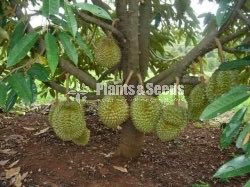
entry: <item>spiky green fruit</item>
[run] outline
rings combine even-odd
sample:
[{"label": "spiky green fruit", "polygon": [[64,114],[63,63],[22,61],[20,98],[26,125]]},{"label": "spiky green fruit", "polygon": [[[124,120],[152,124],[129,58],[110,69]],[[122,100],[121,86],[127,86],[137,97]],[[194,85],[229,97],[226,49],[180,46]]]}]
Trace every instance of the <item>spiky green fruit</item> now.
[{"label": "spiky green fruit", "polygon": [[51,125],[52,121],[53,116],[55,116],[54,113],[56,113],[59,109],[60,111],[61,103],[60,102],[56,102],[52,104],[50,110],[48,117],[48,120]]},{"label": "spiky green fruit", "polygon": [[229,91],[232,87],[237,85],[239,83],[237,79],[238,77],[238,71],[234,70],[230,70],[232,71],[218,71],[214,72],[210,79],[208,84],[207,87],[207,95],[209,102],[211,102],[215,100],[216,98]]},{"label": "spiky green fruit", "polygon": [[191,92],[188,101],[189,117],[193,120],[198,120],[201,114],[205,108],[208,104],[208,99],[206,95],[206,91],[207,85],[205,83],[201,83],[197,85],[196,85],[192,91]]},{"label": "spiky green fruit", "polygon": [[187,124],[187,113],[185,109],[181,107],[170,105],[168,106],[163,107],[163,111],[162,116],[159,122],[157,123],[156,128],[156,133],[158,137],[161,141],[169,141],[174,139],[183,131]]},{"label": "spiky green fruit", "polygon": [[80,137],[86,125],[84,114],[82,107],[78,102],[74,101],[63,101],[56,105],[56,106],[52,112],[51,117],[51,124],[53,128],[54,131],[58,137],[65,141],[67,141]]},{"label": "spiky green fruit", "polygon": [[111,95],[109,96],[105,96],[101,101],[98,107],[98,114],[102,123],[107,127],[110,128],[115,128],[123,123],[128,119],[129,115],[129,108],[128,104],[126,100],[123,96],[117,95]]},{"label": "spiky green fruit", "polygon": [[95,63],[100,66],[109,68],[119,63],[121,59],[121,51],[119,47],[113,39],[109,37],[104,37],[97,41],[97,42],[95,45],[94,53],[95,57]]},{"label": "spiky green fruit", "polygon": [[87,129],[84,129],[80,137],[77,138],[72,140],[75,144],[84,146],[85,145],[89,142],[90,136],[90,130],[86,128]]},{"label": "spiky green fruit", "polygon": [[136,129],[144,133],[150,133],[154,131],[155,130],[155,126],[159,120],[161,113],[161,105],[160,101],[156,98],[151,96],[141,95],[136,95],[131,104],[131,115],[133,123]]}]

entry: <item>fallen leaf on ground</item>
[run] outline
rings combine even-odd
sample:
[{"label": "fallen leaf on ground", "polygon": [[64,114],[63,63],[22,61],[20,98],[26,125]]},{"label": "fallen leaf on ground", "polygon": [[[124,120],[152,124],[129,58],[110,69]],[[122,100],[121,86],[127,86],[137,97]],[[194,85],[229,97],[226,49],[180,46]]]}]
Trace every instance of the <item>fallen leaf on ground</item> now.
[{"label": "fallen leaf on ground", "polygon": [[113,168],[120,171],[124,173],[127,173],[128,171],[126,168],[117,166],[113,166]]},{"label": "fallen leaf on ground", "polygon": [[22,174],[22,180],[23,180],[27,177],[29,172],[26,172]]},{"label": "fallen leaf on ground", "polygon": [[17,175],[18,174],[19,174],[21,168],[19,167],[15,167],[17,168],[12,168],[8,170],[5,170],[5,177],[6,179],[10,179],[12,177]]},{"label": "fallen leaf on ground", "polygon": [[49,129],[51,127],[46,127],[48,128],[43,129],[33,135],[37,136],[41,134],[46,133]]},{"label": "fallen leaf on ground", "polygon": [[104,155],[104,157],[109,158],[115,153],[113,152],[111,152],[107,154],[103,153],[99,153],[102,155]]},{"label": "fallen leaf on ground", "polygon": [[16,174],[14,185],[16,187],[21,187],[22,185],[22,177],[19,173],[17,176]]},{"label": "fallen leaf on ground", "polygon": [[16,160],[16,161],[9,165],[9,168],[11,168],[15,166],[19,161],[20,160]]},{"label": "fallen leaf on ground", "polygon": [[7,164],[9,160],[4,160],[0,161],[0,166],[3,166]]},{"label": "fallen leaf on ground", "polygon": [[18,153],[16,151],[9,149],[3,149],[5,150],[0,150],[0,153],[5,154],[12,155]]},{"label": "fallen leaf on ground", "polygon": [[29,131],[33,131],[37,129],[30,127],[29,127],[24,127],[22,128]]}]

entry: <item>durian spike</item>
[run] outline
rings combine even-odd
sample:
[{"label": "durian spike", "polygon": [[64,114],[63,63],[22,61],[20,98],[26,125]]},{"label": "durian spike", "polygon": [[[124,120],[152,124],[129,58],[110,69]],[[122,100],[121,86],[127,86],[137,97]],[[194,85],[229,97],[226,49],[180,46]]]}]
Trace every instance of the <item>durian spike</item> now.
[{"label": "durian spike", "polygon": [[145,90],[143,81],[142,77],[140,73],[137,73],[138,80],[140,85],[142,86],[142,90],[141,90],[143,95],[145,95]]},{"label": "durian spike", "polygon": [[70,100],[69,97],[69,75],[67,72],[66,77],[66,92],[65,96],[68,102]]},{"label": "durian spike", "polygon": [[221,63],[225,62],[225,57],[223,52],[223,48],[221,43],[219,39],[217,37],[214,39],[216,44],[218,48],[218,53]]},{"label": "durian spike", "polygon": [[121,89],[121,91],[120,95],[123,95],[124,89],[125,88],[126,88],[129,83],[129,82],[131,79],[134,73],[134,71],[132,70],[130,70],[126,80],[125,81],[123,85],[123,89]]},{"label": "durian spike", "polygon": [[174,102],[175,106],[179,106],[179,96],[178,89],[180,82],[180,81],[179,77],[174,78],[176,79],[175,89]]}]

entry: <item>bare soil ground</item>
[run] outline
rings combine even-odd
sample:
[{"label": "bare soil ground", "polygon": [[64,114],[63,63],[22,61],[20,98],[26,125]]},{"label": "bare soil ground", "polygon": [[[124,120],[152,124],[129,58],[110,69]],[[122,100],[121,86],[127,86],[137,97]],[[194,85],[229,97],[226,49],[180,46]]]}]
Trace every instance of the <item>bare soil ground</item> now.
[{"label": "bare soil ground", "polygon": [[164,186],[185,187],[197,183],[207,183],[213,186],[240,187],[247,181],[247,177],[236,178],[228,182],[224,182],[212,179],[212,176],[220,165],[234,156],[235,151],[233,148],[222,152],[218,147],[218,143],[220,132],[220,128],[199,128],[189,125],[184,133],[177,140],[165,143],[160,142],[155,136],[151,135],[145,137],[145,144],[143,152],[140,157],[133,159],[128,159],[111,156],[119,141],[119,130],[115,131],[107,129],[100,124],[95,112],[87,111],[87,120],[88,126],[91,130],[91,139],[89,144],[84,147],[76,145],[70,142],[64,142],[58,139],[49,127],[47,116],[38,112],[30,112],[23,116],[0,114],[0,186],[10,186],[10,184],[18,186],[22,186],[75,187],[87,186],[88,187],[130,187],[144,186],[149,187]]}]

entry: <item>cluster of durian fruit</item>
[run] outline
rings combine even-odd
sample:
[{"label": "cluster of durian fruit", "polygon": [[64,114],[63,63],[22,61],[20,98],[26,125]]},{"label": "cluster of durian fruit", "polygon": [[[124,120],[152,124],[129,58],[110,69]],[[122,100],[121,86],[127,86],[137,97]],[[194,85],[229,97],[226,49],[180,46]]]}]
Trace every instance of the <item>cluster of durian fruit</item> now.
[{"label": "cluster of durian fruit", "polygon": [[146,134],[149,133],[154,133],[163,141],[167,141],[175,139],[184,129],[187,124],[187,111],[181,107],[168,105],[169,106],[164,106],[156,97],[144,95],[138,95],[134,97],[130,107],[129,106],[125,98],[121,95],[110,95],[104,97],[101,101],[98,107],[98,113],[100,120],[106,127],[111,128],[116,128],[121,125],[131,117],[134,127],[139,131]]},{"label": "cluster of durian fruit", "polygon": [[53,105],[50,110],[49,117],[49,121],[54,131],[58,137],[64,141],[73,141],[75,144],[80,145],[85,145],[89,142],[90,136],[90,131],[86,126],[86,122],[83,108],[81,104],[76,101],[73,101],[68,100],[64,101],[56,101]]},{"label": "cluster of durian fruit", "polygon": [[216,70],[212,75],[209,80],[208,83],[206,80],[202,79],[201,83],[195,86],[188,85],[184,86],[184,95],[186,99],[188,104],[189,118],[192,120],[199,120],[199,118],[201,114],[206,107],[206,106],[225,93],[229,91],[232,87],[240,84],[244,84],[244,82],[240,81],[239,77],[239,73],[237,70],[223,71]]}]

